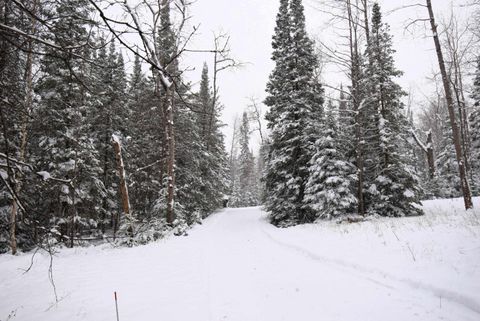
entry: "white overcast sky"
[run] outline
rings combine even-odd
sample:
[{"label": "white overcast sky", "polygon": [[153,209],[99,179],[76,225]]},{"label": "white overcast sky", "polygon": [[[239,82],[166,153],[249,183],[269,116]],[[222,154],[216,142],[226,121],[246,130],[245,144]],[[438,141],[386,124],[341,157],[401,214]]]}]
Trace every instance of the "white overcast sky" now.
[{"label": "white overcast sky", "polygon": [[[239,60],[248,63],[242,69],[222,73],[219,82],[221,101],[225,106],[222,118],[228,126],[225,130],[228,145],[231,134],[231,127],[235,114],[241,114],[248,103],[248,97],[254,96],[261,100],[265,97],[265,86],[273,65],[270,59],[271,53],[271,39],[274,29],[279,0],[197,0],[191,9],[192,25],[200,25],[199,32],[191,44],[190,48],[207,49],[212,47],[213,39],[213,32],[224,31],[230,35],[232,55]],[[424,94],[428,95],[432,89],[426,79],[438,67],[431,37],[421,37],[425,30],[418,27],[414,35],[404,30],[409,19],[427,16],[426,10],[423,6],[395,11],[384,16],[384,20],[390,24],[396,53],[396,63],[398,68],[405,73],[399,81],[406,91],[412,90],[419,101]],[[335,40],[333,30],[327,26],[328,16],[313,8],[319,4],[314,0],[304,0],[308,32],[313,37],[331,43]],[[183,65],[197,68],[186,75],[190,81],[195,82],[200,78],[201,67],[204,60],[212,67],[212,56],[200,54],[192,54],[182,60]],[[443,16],[447,16],[451,7],[467,15],[459,6],[464,0],[432,0],[438,20]],[[401,6],[416,3],[424,3],[424,0],[379,0],[384,13]],[[323,75],[324,81],[334,86],[345,80],[335,68],[329,67]],[[257,145],[254,141],[253,146]]]}]

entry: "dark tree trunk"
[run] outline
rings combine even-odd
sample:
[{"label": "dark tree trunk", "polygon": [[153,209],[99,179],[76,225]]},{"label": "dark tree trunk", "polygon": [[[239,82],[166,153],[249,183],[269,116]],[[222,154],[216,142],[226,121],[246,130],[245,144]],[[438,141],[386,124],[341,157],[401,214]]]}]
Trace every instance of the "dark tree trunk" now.
[{"label": "dark tree trunk", "polygon": [[355,150],[358,180],[357,187],[358,208],[357,210],[359,215],[365,215],[364,184],[364,163],[363,148],[364,150],[363,142],[362,117],[360,109],[361,99],[360,95],[359,80],[360,67],[359,64],[358,41],[357,32],[351,8],[351,4],[350,0],[347,0],[347,8],[349,28],[349,43],[350,47],[351,71],[352,96],[353,110],[355,114],[355,140],[356,150]]},{"label": "dark tree trunk", "polygon": [[174,90],[173,85],[171,87],[167,88],[165,93],[166,101],[165,105],[166,125],[167,154],[167,218],[167,223],[172,224],[175,219],[174,206],[175,182],[175,143],[174,120],[174,112],[173,110],[174,106],[173,101]]},{"label": "dark tree trunk", "polygon": [[428,133],[427,138],[427,158],[429,169],[430,178],[433,179],[435,176],[436,172],[435,159],[434,155],[433,136],[431,129]]},{"label": "dark tree trunk", "polygon": [[431,0],[426,0],[427,7],[429,15],[431,28],[433,33],[433,37],[435,45],[439,66],[441,72],[444,89],[448,107],[449,116],[451,124],[453,135],[454,144],[458,166],[465,207],[467,209],[473,208],[472,198],[470,189],[467,178],[464,154],[461,141],[460,132],[457,122],[457,118],[455,112],[454,102],[451,88],[449,78],[447,74],[443,55],[438,35],[437,26],[435,21],[434,14],[432,7]]}]

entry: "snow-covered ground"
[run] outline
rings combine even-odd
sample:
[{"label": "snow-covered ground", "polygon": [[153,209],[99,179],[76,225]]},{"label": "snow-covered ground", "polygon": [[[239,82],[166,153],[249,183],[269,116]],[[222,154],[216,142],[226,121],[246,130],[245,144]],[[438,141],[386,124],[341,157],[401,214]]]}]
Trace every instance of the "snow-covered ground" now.
[{"label": "snow-covered ground", "polygon": [[383,320],[453,320],[480,321],[480,199],[475,199],[476,211],[462,211],[462,200],[425,201],[426,216],[400,219],[381,219],[363,223],[339,224],[331,222],[279,230],[266,222],[264,213],[259,208],[229,209],[207,219],[204,224],[193,229],[188,237],[174,237],[141,247],[115,249],[107,246],[61,250],[53,261],[53,274],[60,302],[56,305],[48,275],[49,257],[45,254],[37,254],[32,270],[25,274],[21,271],[29,266],[31,253],[13,257],[5,255],[0,257],[0,320],[23,320],[34,321],[115,320],[114,291],[118,291],[120,321],[221,321],[340,320],[344,321]]}]

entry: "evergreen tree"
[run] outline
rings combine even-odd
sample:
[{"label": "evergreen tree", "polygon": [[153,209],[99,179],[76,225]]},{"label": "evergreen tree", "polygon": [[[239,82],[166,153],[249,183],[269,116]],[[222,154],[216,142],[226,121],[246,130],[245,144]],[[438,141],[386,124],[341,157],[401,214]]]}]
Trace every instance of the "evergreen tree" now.
[{"label": "evergreen tree", "polygon": [[220,114],[220,105],[213,101],[208,72],[208,65],[204,63],[202,71],[199,91],[194,98],[194,104],[196,107],[196,125],[201,146],[201,154],[198,159],[200,169],[201,185],[199,191],[199,208],[203,217],[207,216],[214,210],[220,207],[227,188],[227,158],[224,141],[224,137],[221,131]]},{"label": "evergreen tree", "polygon": [[114,150],[111,142],[113,133],[121,137],[126,137],[130,134],[128,126],[129,111],[127,105],[126,89],[127,85],[123,56],[117,52],[114,41],[110,41],[109,51],[106,50],[107,45],[104,39],[100,39],[100,49],[96,58],[98,64],[94,66],[93,78],[94,77],[95,92],[93,97],[95,108],[92,108],[89,117],[91,126],[90,133],[94,138],[96,151],[98,152],[102,170],[100,180],[103,186],[102,197],[102,205],[100,210],[101,216],[101,226],[102,232],[105,232],[106,226],[117,227],[116,219],[121,211],[119,202],[120,198],[118,186],[117,169]]},{"label": "evergreen tree", "polygon": [[39,120],[35,145],[39,147],[37,167],[46,169],[51,175],[72,182],[68,184],[50,186],[42,196],[48,202],[43,202],[43,212],[48,213],[49,221],[54,223],[61,237],[68,235],[71,247],[77,234],[96,226],[99,220],[97,215],[86,216],[95,212],[97,201],[102,195],[102,185],[99,179],[102,171],[98,155],[91,134],[87,117],[91,115],[92,101],[86,87],[91,82],[88,78],[90,66],[81,57],[88,58],[91,54],[87,46],[77,46],[81,44],[86,44],[89,36],[88,27],[90,8],[88,1],[82,0],[61,1],[56,8],[56,14],[59,18],[54,20],[52,40],[59,46],[76,48],[68,52],[63,51],[59,52],[50,47],[46,48],[47,54],[41,64],[42,78],[37,87],[41,102],[37,110]]},{"label": "evergreen tree", "polygon": [[338,130],[331,109],[329,109],[325,120],[322,124],[322,133],[320,138],[315,142],[316,152],[312,158],[309,165],[309,177],[306,188],[305,204],[315,213],[317,218],[322,219],[328,219],[354,213],[356,210],[357,200],[354,192],[355,174],[355,169],[354,165],[347,161],[341,151],[338,136]]},{"label": "evergreen tree", "polygon": [[313,42],[308,38],[305,27],[305,19],[302,0],[280,1],[280,10],[277,16],[277,25],[273,41],[273,58],[275,65],[266,88],[268,95],[264,103],[271,108],[267,115],[268,125],[271,131],[271,141],[265,178],[267,193],[266,209],[270,212],[270,219],[273,224],[284,226],[299,223],[312,221],[315,217],[304,205],[305,184],[308,178],[308,164],[313,154],[313,143],[315,131],[321,112],[323,101],[322,89],[315,76],[315,69],[318,63],[313,48]]},{"label": "evergreen tree", "polygon": [[244,111],[242,119],[242,123],[240,127],[240,153],[238,161],[239,167],[239,183],[234,191],[231,203],[232,207],[246,207],[258,205],[257,191],[255,173],[255,163],[253,154],[249,148],[250,132],[248,115]]},{"label": "evergreen tree", "polygon": [[211,90],[209,80],[208,70],[208,66],[206,62],[204,63],[201,76],[200,87],[197,97],[199,108],[197,112],[198,122],[199,127],[202,138],[207,138],[208,134],[208,123],[209,117],[212,112],[213,103],[211,95]]},{"label": "evergreen tree", "polygon": [[131,185],[129,190],[131,197],[132,207],[138,220],[142,221],[151,219],[153,215],[153,204],[158,198],[158,194],[162,187],[162,178],[160,174],[162,170],[161,154],[162,150],[161,141],[162,143],[163,131],[158,127],[162,122],[161,113],[158,108],[157,97],[155,93],[155,85],[151,78],[147,78],[142,71],[142,66],[139,58],[137,56],[134,61],[134,67],[128,83],[128,99],[127,103],[130,114],[128,119],[129,129],[129,136],[126,153],[126,162],[127,171]]},{"label": "evergreen tree", "polygon": [[370,199],[367,205],[369,212],[387,216],[405,216],[418,215],[422,213],[418,205],[421,191],[419,185],[417,176],[406,155],[408,148],[406,144],[408,132],[408,122],[403,111],[404,107],[400,99],[404,94],[399,85],[394,82],[394,78],[401,74],[394,66],[392,43],[388,25],[383,24],[379,5],[375,3],[373,7],[371,33],[367,51],[368,63],[366,69],[366,82],[367,98],[365,104],[365,109],[368,113],[368,123],[376,125],[375,129],[369,126],[366,132],[369,164],[366,161],[368,192]]},{"label": "evergreen tree", "polygon": [[177,216],[184,220],[188,224],[192,224],[200,221],[202,216],[210,213],[208,205],[213,201],[206,197],[203,181],[202,172],[202,166],[206,157],[203,153],[203,146],[200,134],[200,130],[195,119],[195,113],[179,99],[176,103],[176,178],[177,191],[176,189],[176,209]]}]

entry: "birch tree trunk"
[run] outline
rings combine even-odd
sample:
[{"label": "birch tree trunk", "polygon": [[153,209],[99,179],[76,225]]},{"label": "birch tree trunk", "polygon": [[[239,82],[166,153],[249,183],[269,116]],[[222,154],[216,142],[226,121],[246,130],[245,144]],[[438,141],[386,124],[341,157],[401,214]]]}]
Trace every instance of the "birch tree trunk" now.
[{"label": "birch tree trunk", "polygon": [[457,122],[457,118],[455,112],[454,102],[451,88],[449,78],[446,71],[445,63],[438,35],[437,27],[434,16],[431,0],[426,0],[426,3],[429,15],[430,22],[440,70],[446,98],[451,126],[452,128],[454,144],[458,166],[465,207],[467,209],[473,208],[472,198],[467,176],[464,159],[464,152],[462,146],[459,128]]}]

